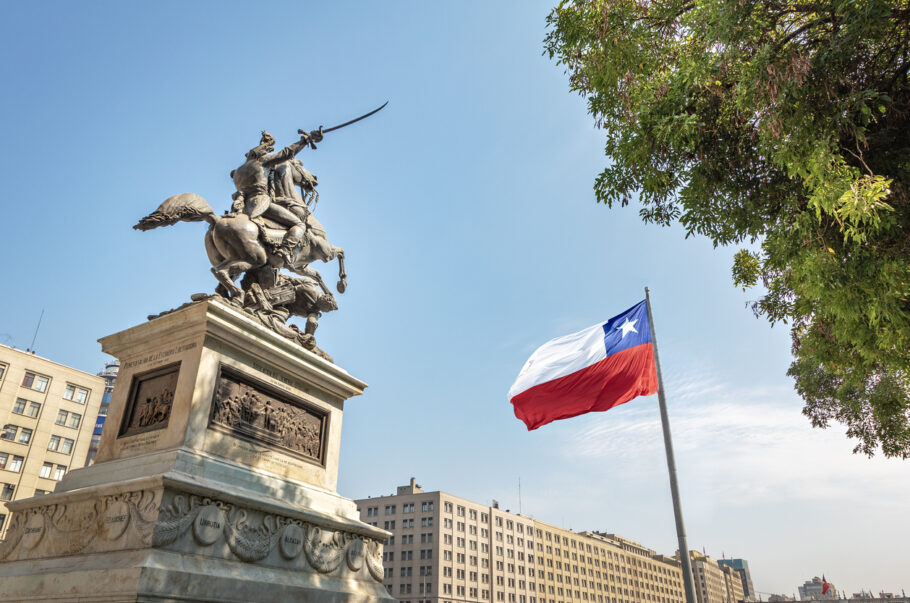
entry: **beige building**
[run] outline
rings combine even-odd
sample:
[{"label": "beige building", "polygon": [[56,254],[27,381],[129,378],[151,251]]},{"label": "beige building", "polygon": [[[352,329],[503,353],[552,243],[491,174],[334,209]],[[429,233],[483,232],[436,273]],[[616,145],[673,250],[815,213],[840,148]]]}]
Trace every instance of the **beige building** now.
[{"label": "beige building", "polygon": [[727,565],[719,564],[720,569],[724,572],[727,594],[727,600],[731,603],[744,603],[745,596],[742,579],[738,571]]},{"label": "beige building", "polygon": [[503,602],[510,603],[685,603],[679,560],[661,555],[634,542],[611,534],[577,533],[491,506],[483,505],[440,491],[424,492],[412,477],[410,484],[398,488],[396,494],[357,500],[361,520],[389,531],[391,535],[384,546],[385,586],[399,600],[421,603]]},{"label": "beige building", "polygon": [[0,539],[6,531],[8,514],[5,502],[53,492],[56,484],[68,470],[84,466],[94,424],[104,389],[104,379],[4,345],[0,345],[0,416],[5,418],[0,436]]},{"label": "beige building", "polygon": [[696,551],[690,551],[690,558],[698,603],[731,603],[728,594],[728,586],[727,575],[715,559]]}]

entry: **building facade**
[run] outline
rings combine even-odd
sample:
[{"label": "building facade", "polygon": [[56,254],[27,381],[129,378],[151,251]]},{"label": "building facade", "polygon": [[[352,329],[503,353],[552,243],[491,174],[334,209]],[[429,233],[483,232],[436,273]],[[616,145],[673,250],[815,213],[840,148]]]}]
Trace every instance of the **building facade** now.
[{"label": "building facade", "polygon": [[729,603],[744,603],[745,596],[740,575],[734,569],[728,565],[719,563],[720,568],[724,574],[727,594],[727,599]]},{"label": "building facade", "polygon": [[5,502],[50,493],[67,470],[84,466],[90,442],[93,425],[92,419],[97,415],[104,389],[104,379],[42,358],[31,353],[0,345],[0,413],[5,419],[0,437],[0,539],[5,533],[8,515]]},{"label": "building facade", "polygon": [[740,578],[744,597],[746,601],[756,601],[757,599],[750,572],[748,561],[743,559],[723,559],[718,561],[719,564],[728,566],[738,573]]},{"label": "building facade", "polygon": [[384,546],[385,586],[399,600],[421,603],[503,602],[508,603],[685,603],[679,561],[612,534],[591,532],[577,533],[501,509],[496,505],[483,505],[442,491],[424,492],[412,477],[410,484],[398,488],[396,494],[356,500],[362,521],[389,531],[390,535]]},{"label": "building facade", "polygon": [[114,387],[119,370],[119,361],[115,360],[114,361],[105,363],[105,367],[97,375],[105,380],[105,384],[104,391],[97,417],[93,429],[88,454],[86,460],[86,466],[91,465],[96,457],[100,443],[101,436],[108,411]]},{"label": "building facade", "polygon": [[728,594],[728,584],[726,575],[716,559],[697,551],[690,551],[690,558],[695,586],[696,595],[698,603],[731,603]]},{"label": "building facade", "polygon": [[832,600],[836,598],[836,592],[833,584],[829,583],[827,591],[823,594],[824,586],[824,579],[816,576],[809,580],[807,580],[803,585],[798,587],[800,600]]}]

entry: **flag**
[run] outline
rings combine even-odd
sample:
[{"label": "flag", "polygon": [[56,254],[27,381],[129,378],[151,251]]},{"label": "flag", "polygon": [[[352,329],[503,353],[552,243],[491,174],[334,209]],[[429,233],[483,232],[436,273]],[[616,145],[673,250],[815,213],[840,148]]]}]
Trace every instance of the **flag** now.
[{"label": "flag", "polygon": [[823,580],[822,590],[822,594],[825,595],[830,588],[830,586],[823,573],[822,582]]},{"label": "flag", "polygon": [[653,394],[658,390],[658,384],[646,300],[609,320],[578,332],[549,341],[534,352],[524,366],[508,392],[516,416],[531,430],[556,420],[568,418],[590,412],[605,411],[639,396]]}]

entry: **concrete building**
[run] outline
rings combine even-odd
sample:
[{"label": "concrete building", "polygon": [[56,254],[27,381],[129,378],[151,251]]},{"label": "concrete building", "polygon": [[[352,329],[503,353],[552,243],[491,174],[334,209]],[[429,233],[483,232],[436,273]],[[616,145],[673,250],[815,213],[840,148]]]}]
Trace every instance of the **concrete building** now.
[{"label": "concrete building", "polygon": [[614,535],[593,532],[577,533],[501,509],[496,505],[483,505],[442,491],[424,492],[412,477],[409,484],[398,488],[396,494],[357,500],[361,520],[391,532],[384,548],[385,586],[399,600],[421,603],[501,602],[512,603],[685,603],[679,560],[661,555],[634,542]]},{"label": "concrete building", "polygon": [[698,603],[731,603],[728,594],[727,578],[716,559],[696,551],[690,551],[690,558]]},{"label": "concrete building", "polygon": [[88,450],[93,426],[92,418],[97,415],[104,389],[104,379],[4,345],[0,345],[0,413],[5,419],[0,438],[0,539],[5,533],[8,514],[5,502],[53,492],[56,484],[69,469],[83,467]]},{"label": "concrete building", "polygon": [[756,601],[757,599],[750,572],[748,561],[741,559],[721,559],[718,563],[728,566],[738,573],[740,578],[744,595],[746,601]]},{"label": "concrete building", "polygon": [[745,597],[742,580],[739,574],[730,566],[719,562],[719,568],[723,571],[725,579],[727,594],[727,599],[729,603],[744,603]]},{"label": "concrete building", "polygon": [[811,580],[807,580],[803,585],[798,587],[800,600],[834,600],[836,596],[835,588],[833,584],[829,582],[829,587],[826,593],[822,594],[824,587],[824,580],[816,575]]},{"label": "concrete building", "polygon": [[86,460],[86,466],[91,465],[98,451],[102,432],[104,426],[119,368],[119,361],[115,360],[114,361],[105,363],[105,367],[97,375],[103,378],[105,382],[104,393],[101,400],[101,403],[92,433],[89,450]]}]

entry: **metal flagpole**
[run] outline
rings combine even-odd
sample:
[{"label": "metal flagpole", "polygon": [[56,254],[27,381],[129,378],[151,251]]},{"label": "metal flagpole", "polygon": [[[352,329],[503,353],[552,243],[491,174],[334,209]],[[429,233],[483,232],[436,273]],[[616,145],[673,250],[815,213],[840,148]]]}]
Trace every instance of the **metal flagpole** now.
[{"label": "metal flagpole", "polygon": [[687,603],[697,603],[694,582],[682,513],[678,488],[676,467],[664,391],[664,387],[658,353],[658,348],[648,286],[645,288],[648,318],[658,380],[658,397],[670,482],[678,540],[679,552]]}]

